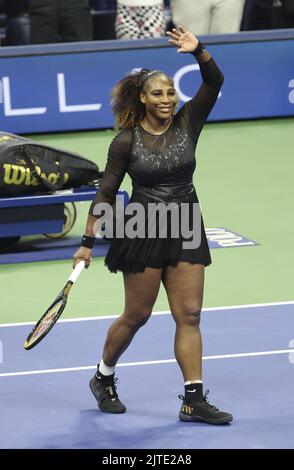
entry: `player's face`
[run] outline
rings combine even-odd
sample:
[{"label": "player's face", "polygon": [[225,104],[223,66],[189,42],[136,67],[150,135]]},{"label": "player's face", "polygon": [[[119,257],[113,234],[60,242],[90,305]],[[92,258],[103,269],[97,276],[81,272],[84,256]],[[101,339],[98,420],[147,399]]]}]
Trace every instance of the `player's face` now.
[{"label": "player's face", "polygon": [[141,94],[140,97],[142,103],[145,104],[147,114],[150,113],[154,117],[160,120],[166,120],[170,118],[174,112],[177,102],[176,90],[175,89],[173,83],[167,76],[163,75],[157,75],[154,77],[150,78],[146,84],[145,89]]}]

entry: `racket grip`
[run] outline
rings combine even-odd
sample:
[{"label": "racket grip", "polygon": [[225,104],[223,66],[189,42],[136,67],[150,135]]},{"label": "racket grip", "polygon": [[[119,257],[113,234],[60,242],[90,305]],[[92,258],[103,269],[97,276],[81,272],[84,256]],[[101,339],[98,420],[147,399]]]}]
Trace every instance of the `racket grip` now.
[{"label": "racket grip", "polygon": [[81,272],[84,268],[85,267],[85,263],[82,259],[81,261],[79,261],[72,272],[72,273],[69,278],[68,281],[71,281],[73,283],[76,281],[79,276]]}]

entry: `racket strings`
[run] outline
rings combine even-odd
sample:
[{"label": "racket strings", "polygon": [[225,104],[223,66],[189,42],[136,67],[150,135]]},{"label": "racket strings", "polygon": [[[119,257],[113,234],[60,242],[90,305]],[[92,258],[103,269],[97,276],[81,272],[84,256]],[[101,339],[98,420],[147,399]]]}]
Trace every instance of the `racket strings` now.
[{"label": "racket strings", "polygon": [[35,332],[35,336],[38,336],[44,332],[54,321],[56,317],[59,313],[59,311],[63,303],[63,299],[59,301],[51,307],[45,315],[40,324],[37,328]]},{"label": "racket strings", "polygon": [[40,322],[36,327],[29,338],[26,343],[27,347],[36,341],[48,330],[52,327],[56,320],[56,316],[58,318],[60,314],[60,311],[63,306],[64,302],[64,299],[61,299],[53,305],[48,310],[44,315]]}]

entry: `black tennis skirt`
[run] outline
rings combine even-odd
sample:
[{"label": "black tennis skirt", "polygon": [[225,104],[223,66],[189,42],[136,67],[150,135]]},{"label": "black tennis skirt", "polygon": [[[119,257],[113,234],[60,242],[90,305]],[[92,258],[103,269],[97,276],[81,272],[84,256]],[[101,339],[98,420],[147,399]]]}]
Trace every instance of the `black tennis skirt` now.
[{"label": "black tennis skirt", "polygon": [[[194,264],[200,264],[207,266],[211,264],[211,258],[202,216],[201,217],[201,241],[198,248],[183,248],[183,242],[185,239],[181,237],[173,238],[169,236],[170,232],[170,228],[168,224],[166,238],[153,238],[143,237],[129,238],[125,236],[122,238],[112,238],[108,252],[105,258],[105,264],[111,272],[135,273],[144,271],[146,267],[155,268],[164,268],[168,266],[176,266],[180,261],[184,261]],[[160,189],[152,188],[141,188],[133,192],[130,202],[140,202],[146,209],[147,215],[147,207],[150,202],[156,203],[161,202],[168,204],[175,201],[178,204],[182,202],[187,202],[192,209],[192,203],[198,203],[198,199],[193,185],[187,185],[184,189],[173,186],[166,191],[161,186]],[[147,234],[147,227],[148,217],[146,216],[145,224]],[[123,219],[127,222],[128,216]]]}]

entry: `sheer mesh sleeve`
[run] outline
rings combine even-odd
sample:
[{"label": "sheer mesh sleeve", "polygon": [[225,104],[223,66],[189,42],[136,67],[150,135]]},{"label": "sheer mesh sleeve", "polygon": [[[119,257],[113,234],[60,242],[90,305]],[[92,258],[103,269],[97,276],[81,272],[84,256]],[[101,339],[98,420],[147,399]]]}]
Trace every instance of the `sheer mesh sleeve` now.
[{"label": "sheer mesh sleeve", "polygon": [[128,129],[124,129],[114,138],[109,147],[107,163],[105,168],[104,175],[102,179],[94,201],[91,206],[89,211],[93,216],[93,208],[97,203],[106,202],[112,205],[115,200],[117,192],[124,177],[128,169],[131,150],[132,142],[132,132]]},{"label": "sheer mesh sleeve", "polygon": [[183,123],[185,127],[191,131],[193,135],[197,138],[205,122],[217,99],[221,87],[223,83],[224,78],[222,73],[212,58],[207,62],[199,64],[201,76],[203,81],[196,95],[183,106],[179,112],[178,115],[179,120]]}]

